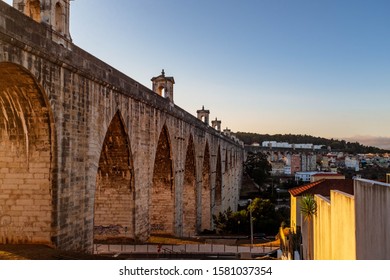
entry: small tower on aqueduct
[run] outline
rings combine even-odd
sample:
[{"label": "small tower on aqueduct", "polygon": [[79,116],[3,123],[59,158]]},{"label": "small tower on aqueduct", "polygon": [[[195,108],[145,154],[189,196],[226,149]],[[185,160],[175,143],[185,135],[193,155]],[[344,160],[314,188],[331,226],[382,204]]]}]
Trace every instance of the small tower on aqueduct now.
[{"label": "small tower on aqueduct", "polygon": [[167,77],[166,78],[165,73],[163,68],[161,75],[160,75],[151,79],[153,87],[153,91],[160,95],[161,96],[168,99],[173,103],[173,86],[175,82],[173,77]]},{"label": "small tower on aqueduct", "polygon": [[201,120],[207,125],[209,125],[209,118],[210,112],[209,110],[205,110],[203,105],[201,110],[197,110],[197,118]]},{"label": "small tower on aqueduct", "polygon": [[220,132],[221,132],[221,120],[218,120],[217,118],[214,120],[212,120],[212,127],[216,130]]},{"label": "small tower on aqueduct", "polygon": [[71,41],[70,31],[69,27],[70,11],[70,0],[13,0],[13,7],[40,23],[44,23],[51,27],[54,32],[53,36],[53,40],[60,44],[64,44],[64,40]]}]

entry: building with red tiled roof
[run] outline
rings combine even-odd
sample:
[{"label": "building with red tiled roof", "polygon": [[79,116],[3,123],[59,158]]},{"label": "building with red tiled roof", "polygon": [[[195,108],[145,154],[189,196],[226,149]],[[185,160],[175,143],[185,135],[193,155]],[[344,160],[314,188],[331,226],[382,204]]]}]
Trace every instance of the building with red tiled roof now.
[{"label": "building with red tiled roof", "polygon": [[[359,178],[352,179],[341,179],[323,179],[290,189],[291,199],[291,231],[301,232],[302,244],[300,252],[296,252],[297,258],[321,260],[390,260],[390,242],[387,243],[390,226],[390,184]],[[316,213],[310,223],[304,222],[300,210],[302,195],[313,194],[317,209]]]},{"label": "building with red tiled roof", "polygon": [[330,190],[338,190],[353,195],[353,179],[322,179],[317,181],[316,181],[300,186],[290,189],[289,192],[292,196],[301,196],[307,194],[317,194],[321,195],[325,197],[330,197]]},{"label": "building with red tiled roof", "polygon": [[[322,179],[317,181],[311,182],[307,184],[290,189],[289,192],[291,196],[291,208],[290,219],[291,229],[295,232],[301,231],[304,237],[306,234],[306,227],[303,227],[303,219],[300,206],[302,196],[309,194],[315,195],[319,195],[326,198],[330,197],[331,190],[333,191],[335,190],[352,195],[354,194],[354,187],[352,179]],[[313,246],[310,247],[313,248]]]},{"label": "building with red tiled roof", "polygon": [[291,226],[295,231],[297,226],[302,226],[302,221],[299,204],[300,204],[300,197],[307,194],[318,195],[325,197],[330,197],[330,190],[336,190],[341,191],[345,193],[353,195],[354,194],[353,181],[352,179],[321,179],[321,180],[313,182],[300,186],[290,189],[289,192],[291,195]]}]

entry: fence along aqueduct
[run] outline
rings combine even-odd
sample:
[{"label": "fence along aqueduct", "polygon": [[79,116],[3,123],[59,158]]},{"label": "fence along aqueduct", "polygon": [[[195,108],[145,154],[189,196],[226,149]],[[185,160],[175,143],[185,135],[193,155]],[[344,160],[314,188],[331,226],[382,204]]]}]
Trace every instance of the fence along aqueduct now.
[{"label": "fence along aqueduct", "polygon": [[172,103],[174,79],[163,74],[152,79],[153,91],[138,83],[74,45],[69,36],[69,0],[15,0],[13,8],[0,0],[0,243],[38,243],[49,244],[61,249],[87,251],[92,251],[94,239],[123,236],[144,241],[153,233],[187,236],[212,227],[211,216],[229,207],[236,209],[245,150],[236,138],[220,132],[220,122],[214,121],[215,127],[208,126],[208,110],[198,110],[198,119]]}]

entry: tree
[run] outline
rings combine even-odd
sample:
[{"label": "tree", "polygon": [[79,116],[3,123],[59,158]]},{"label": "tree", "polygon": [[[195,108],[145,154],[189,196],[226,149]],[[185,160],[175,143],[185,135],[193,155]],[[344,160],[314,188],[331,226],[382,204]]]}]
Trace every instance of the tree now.
[{"label": "tree", "polygon": [[265,154],[261,153],[253,154],[255,153],[248,153],[246,162],[244,164],[244,168],[246,173],[260,186],[262,186],[266,180],[266,179],[270,177],[270,172],[272,168]]},{"label": "tree", "polygon": [[237,212],[233,212],[230,207],[228,209],[223,212],[222,212],[217,215],[213,215],[213,220],[218,233],[225,234],[232,234],[234,233],[239,234],[243,232],[245,233],[246,229],[248,226],[248,220],[247,215],[248,215],[246,210],[242,210]]},{"label": "tree", "polygon": [[311,143],[315,145],[323,145],[323,148],[330,146],[332,150],[342,150],[347,151],[351,153],[381,153],[388,152],[388,150],[384,150],[376,147],[369,146],[365,146],[357,142],[346,142],[345,140],[329,139],[307,135],[281,134],[272,135],[266,134],[261,134],[241,132],[238,132],[234,135],[241,140],[247,145],[250,145],[255,142],[262,144],[263,141],[268,141],[287,142],[292,144],[307,143]]},{"label": "tree", "polygon": [[248,214],[251,210],[252,213],[254,232],[260,233],[273,234],[277,233],[280,222],[276,213],[275,209],[275,205],[269,199],[255,198],[248,207],[247,210]]},{"label": "tree", "polygon": [[255,198],[247,208],[240,211],[234,212],[229,208],[223,212],[213,216],[213,221],[218,233],[225,234],[250,234],[250,212],[252,212],[253,229],[255,233],[277,234],[278,228],[281,222],[285,218],[281,218],[275,210],[275,206],[269,199]]},{"label": "tree", "polygon": [[303,220],[307,222],[308,228],[308,259],[311,259],[311,230],[313,217],[316,215],[317,211],[317,205],[313,195],[309,194],[310,195],[306,195],[302,196],[300,204],[301,208],[301,213],[305,219]]}]

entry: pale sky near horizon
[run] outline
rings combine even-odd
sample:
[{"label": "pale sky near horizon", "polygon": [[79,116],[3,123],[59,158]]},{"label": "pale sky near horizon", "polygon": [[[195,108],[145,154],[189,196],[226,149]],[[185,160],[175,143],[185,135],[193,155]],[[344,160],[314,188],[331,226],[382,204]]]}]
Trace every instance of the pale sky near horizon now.
[{"label": "pale sky near horizon", "polygon": [[223,128],[228,127],[234,131],[241,131],[273,134],[280,133],[305,134],[330,138],[350,139],[356,136],[363,136],[367,139],[381,137],[382,145],[390,147],[390,15],[390,0],[241,0],[76,0],[71,2],[71,34],[73,43],[151,89],[150,78],[159,75],[164,67],[167,76],[175,77],[175,104],[193,114],[203,106],[211,111],[210,119],[221,118]]}]

